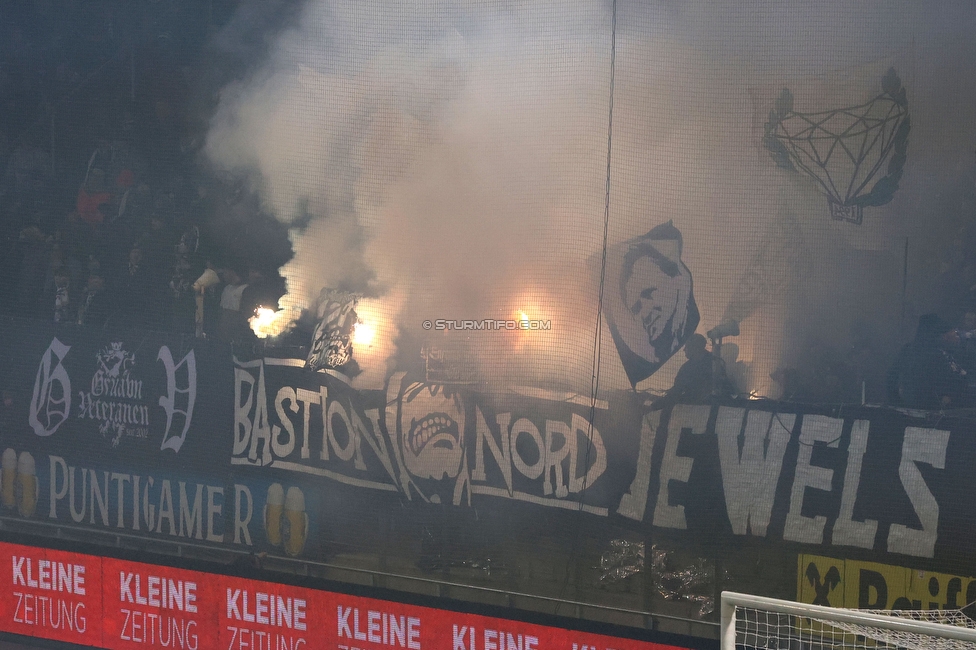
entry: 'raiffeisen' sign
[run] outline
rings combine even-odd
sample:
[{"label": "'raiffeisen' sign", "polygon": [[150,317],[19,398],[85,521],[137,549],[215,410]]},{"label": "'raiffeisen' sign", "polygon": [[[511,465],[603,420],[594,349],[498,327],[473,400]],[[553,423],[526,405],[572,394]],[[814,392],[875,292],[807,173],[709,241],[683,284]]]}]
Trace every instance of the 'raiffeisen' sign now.
[{"label": "'raiffeisen' sign", "polygon": [[863,609],[957,609],[976,600],[976,578],[961,576],[877,563],[802,554],[798,556],[797,600],[805,603],[836,607]]}]

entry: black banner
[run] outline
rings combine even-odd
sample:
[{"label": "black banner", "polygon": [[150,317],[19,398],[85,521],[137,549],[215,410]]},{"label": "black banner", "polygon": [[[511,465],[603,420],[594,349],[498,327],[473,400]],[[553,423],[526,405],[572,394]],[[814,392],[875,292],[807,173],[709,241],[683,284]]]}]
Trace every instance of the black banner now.
[{"label": "black banner", "polygon": [[968,497],[968,475],[976,453],[973,420],[942,415],[874,408],[847,408],[838,413],[774,402],[741,405],[713,406],[678,405],[669,411],[645,416],[635,479],[616,510],[619,515],[659,528],[694,532],[696,540],[732,544],[746,538],[763,538],[773,543],[794,543],[837,553],[844,549],[864,549],[870,555],[933,558],[957,561],[973,556],[976,506]]},{"label": "black banner", "polygon": [[0,516],[26,524],[71,526],[164,540],[193,542],[324,559],[336,545],[357,545],[365,535],[356,523],[370,517],[466,521],[473,510],[490,515],[479,524],[504,539],[509,525],[600,527],[609,522],[649,535],[664,529],[695,544],[735,545],[760,539],[769,544],[837,555],[847,549],[891,562],[907,556],[954,563],[972,556],[976,542],[976,508],[967,485],[976,450],[976,428],[971,420],[859,407],[837,411],[766,402],[681,406],[648,412],[637,393],[623,391],[596,399],[522,386],[488,393],[468,385],[428,383],[403,372],[392,372],[383,390],[358,390],[336,371],[307,369],[303,359],[235,358],[228,349],[199,340],[141,332],[110,333],[10,320],[1,324],[4,355]]},{"label": "black banner", "polygon": [[186,338],[143,332],[103,333],[76,327],[15,320],[2,322],[3,369],[2,446],[0,512],[51,524],[95,527],[139,535],[162,535],[219,541],[223,536],[224,516],[230,472],[217,465],[217,451],[228,430],[228,409],[219,405],[233,399],[228,370],[229,350]]}]

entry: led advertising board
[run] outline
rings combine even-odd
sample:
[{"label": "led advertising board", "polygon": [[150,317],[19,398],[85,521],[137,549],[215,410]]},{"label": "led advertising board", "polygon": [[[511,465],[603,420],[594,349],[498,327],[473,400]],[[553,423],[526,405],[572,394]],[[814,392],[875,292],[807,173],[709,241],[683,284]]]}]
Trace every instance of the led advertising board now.
[{"label": "led advertising board", "polygon": [[163,648],[171,650],[429,650],[678,650],[677,646],[620,638],[523,622],[249,579],[0,542],[0,631],[116,650]]}]

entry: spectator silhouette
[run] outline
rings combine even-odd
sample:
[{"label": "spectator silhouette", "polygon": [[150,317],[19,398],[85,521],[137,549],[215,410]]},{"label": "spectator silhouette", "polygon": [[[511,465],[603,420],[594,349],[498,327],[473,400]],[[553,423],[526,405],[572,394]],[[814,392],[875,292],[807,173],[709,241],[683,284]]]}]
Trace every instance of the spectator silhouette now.
[{"label": "spectator silhouette", "polygon": [[966,372],[953,356],[959,338],[953,339],[951,326],[935,314],[927,314],[920,317],[914,339],[902,348],[889,374],[888,383],[889,399],[894,403],[914,408],[927,409],[959,408],[967,405]]},{"label": "spectator silhouette", "polygon": [[94,272],[89,275],[78,313],[78,323],[84,325],[96,328],[103,328],[113,310],[113,306],[110,295],[106,290],[104,277],[99,272]]},{"label": "spectator silhouette", "polygon": [[[653,409],[657,410],[676,403],[696,403],[704,401],[711,397],[713,393],[716,362],[721,363],[707,348],[707,340],[703,335],[695,333],[685,343],[684,350],[687,360],[681,367],[676,375],[672,388],[662,397],[654,403]],[[723,380],[720,385],[725,386]]]},{"label": "spectator silhouette", "polygon": [[143,328],[149,325],[150,304],[151,300],[150,285],[150,274],[144,262],[143,251],[137,247],[130,249],[129,259],[120,275],[116,291],[116,310],[113,316],[113,322],[124,327]]}]

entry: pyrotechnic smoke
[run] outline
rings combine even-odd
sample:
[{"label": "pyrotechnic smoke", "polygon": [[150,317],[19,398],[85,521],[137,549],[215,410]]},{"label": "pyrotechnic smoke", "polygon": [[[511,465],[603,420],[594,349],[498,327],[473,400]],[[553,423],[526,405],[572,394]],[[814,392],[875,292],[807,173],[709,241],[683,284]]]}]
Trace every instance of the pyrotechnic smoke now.
[{"label": "pyrotechnic smoke", "polygon": [[[520,311],[555,323],[548,333],[479,332],[478,340],[464,345],[487,376],[510,373],[514,364],[546,375],[560,359],[575,364],[586,359],[596,317],[595,302],[583,296],[586,257],[599,247],[603,199],[609,59],[608,13],[599,5],[554,19],[549,9],[479,8],[443,4],[403,11],[401,4],[338,5],[311,3],[300,28],[282,35],[272,59],[248,82],[226,90],[207,145],[211,158],[225,167],[255,170],[266,206],[285,224],[313,217],[308,226],[292,230],[295,258],[281,270],[289,284],[278,326],[283,327],[326,286],[363,293],[359,317],[377,330],[370,348],[356,352],[367,383],[386,374],[385,360],[403,327],[421,335],[424,320],[511,319]],[[525,362],[531,352],[542,353],[542,365]]]},{"label": "pyrotechnic smoke", "polygon": [[[357,350],[366,386],[381,382],[398,339],[436,336],[461,345],[484,378],[505,383],[543,383],[589,392],[598,304],[592,264],[602,247],[610,105],[611,21],[610,3],[336,2],[316,0],[308,4],[298,26],[280,35],[270,56],[248,80],[224,89],[208,140],[208,156],[221,167],[252,172],[265,205],[291,230],[295,257],[282,270],[289,284],[277,327],[283,327],[326,286],[362,293],[360,315],[375,332],[369,345]],[[973,68],[972,46],[962,37],[974,22],[964,3],[923,14],[914,3],[656,3],[619,1],[618,6],[609,243],[623,241],[671,219],[684,235],[684,260],[693,273],[703,330],[719,323],[739,278],[763,249],[797,277],[744,322],[740,348],[761,379],[803,345],[803,334],[816,327],[824,338],[844,342],[854,319],[877,320],[887,327],[900,307],[900,249],[937,181],[916,174],[920,164],[958,175],[963,152],[973,149],[972,100],[939,121],[938,101],[956,82],[937,71],[949,55]],[[762,122],[781,88],[793,88],[797,103],[819,111],[865,100],[878,91],[881,75],[894,64],[908,89],[913,123],[908,167],[895,201],[882,208],[868,208],[863,228],[830,222],[825,201],[806,181],[777,170],[761,146]],[[427,333],[423,321],[522,317],[552,320],[549,332]],[[627,383],[608,335],[604,335],[602,386],[620,388]],[[646,382],[648,386],[666,387],[680,358]],[[951,139],[939,131],[959,127],[966,137]]]}]

